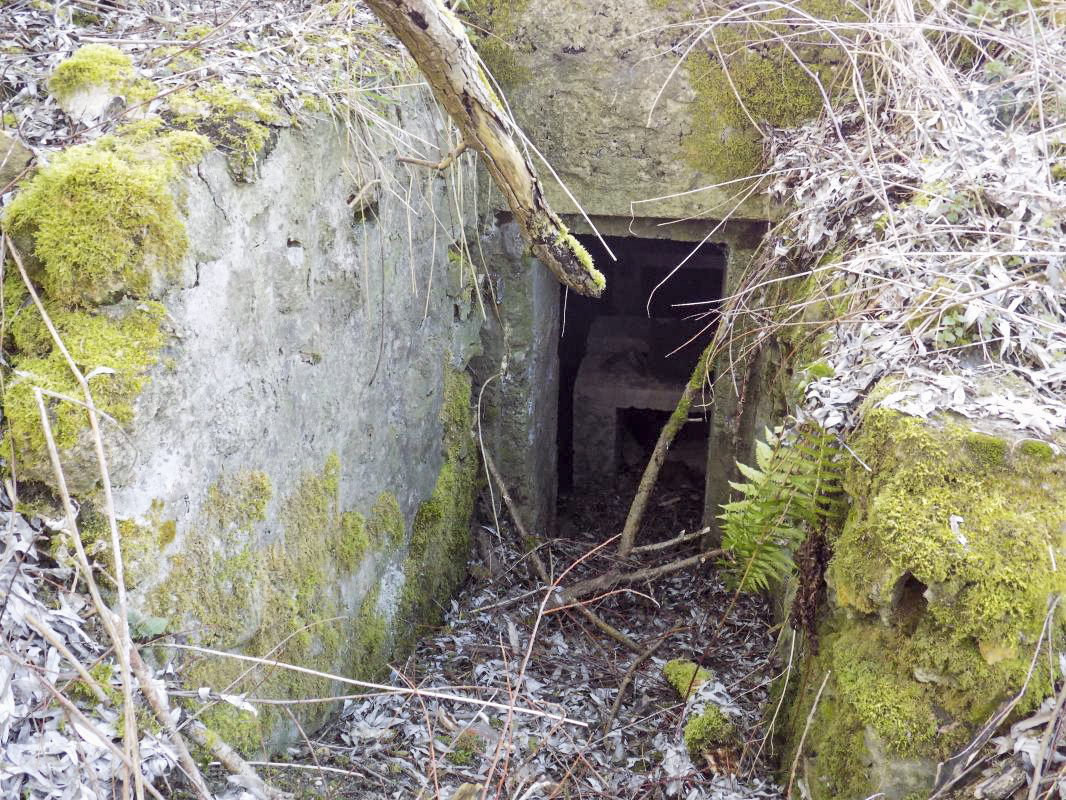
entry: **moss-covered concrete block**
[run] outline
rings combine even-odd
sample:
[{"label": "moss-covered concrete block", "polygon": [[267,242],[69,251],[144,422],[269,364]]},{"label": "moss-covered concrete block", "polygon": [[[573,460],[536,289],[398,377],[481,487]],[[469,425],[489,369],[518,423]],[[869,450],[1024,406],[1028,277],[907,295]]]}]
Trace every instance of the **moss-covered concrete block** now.
[{"label": "moss-covered concrete block", "polygon": [[[809,657],[803,673],[810,677],[795,692],[785,738],[795,748],[823,675],[832,672],[801,754],[814,798],[866,796],[879,791],[892,800],[930,788],[937,763],[958,749],[1003,701],[1017,693],[1025,682],[1053,594],[1066,590],[1066,576],[1059,567],[1066,552],[1066,458],[1057,444],[1020,439],[1015,431],[948,417],[925,420],[876,407],[876,389],[849,445],[870,470],[853,461],[845,483],[852,507],[843,528],[831,536],[832,555],[827,574],[831,605],[819,626],[820,651]],[[1052,688],[1046,659],[1040,659],[1016,714],[1031,710]],[[1053,623],[1058,631],[1064,626],[1061,612]]]},{"label": "moss-covered concrete block", "polygon": [[112,45],[99,43],[85,44],[60,63],[48,81],[48,88],[62,109],[77,121],[87,124],[93,123],[103,115],[116,97],[121,97],[134,82],[136,77],[131,57]]},{"label": "moss-covered concrete block", "polygon": [[[521,126],[556,169],[585,210],[592,215],[637,217],[767,219],[779,214],[759,192],[745,194],[739,180],[760,172],[762,144],[758,126],[790,126],[814,118],[824,106],[817,79],[830,97],[847,88],[848,63],[833,45],[833,35],[848,35],[842,24],[862,16],[855,5],[839,0],[805,0],[789,8],[752,11],[748,20],[732,11],[715,16],[688,3],[651,0],[472,0],[459,8],[487,68],[501,84]],[[549,179],[544,187],[553,209],[576,214],[575,201]],[[787,47],[772,39],[775,32],[787,37]],[[696,28],[704,31],[699,43],[692,47]]]}]

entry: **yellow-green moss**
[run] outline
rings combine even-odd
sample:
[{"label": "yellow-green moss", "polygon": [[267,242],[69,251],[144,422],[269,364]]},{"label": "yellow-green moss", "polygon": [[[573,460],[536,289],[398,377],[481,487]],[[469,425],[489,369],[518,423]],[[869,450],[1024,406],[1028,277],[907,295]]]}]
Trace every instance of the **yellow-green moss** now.
[{"label": "yellow-green moss", "polygon": [[937,724],[928,688],[920,685],[911,674],[893,669],[896,664],[884,648],[899,644],[898,638],[882,626],[855,623],[844,627],[844,632],[831,642],[833,671],[841,702],[849,705],[863,725],[872,728],[893,753],[909,756],[926,752],[936,736]]},{"label": "yellow-green moss", "polygon": [[[876,407],[868,412],[852,449],[873,469],[849,472],[848,493],[859,501],[834,547],[830,576],[841,604],[869,614],[887,602],[896,582],[904,573],[954,599],[950,604],[932,603],[929,610],[940,623],[960,636],[1012,646],[1040,629],[1048,595],[1064,583],[1054,569],[1048,548],[1063,548],[1062,525],[1066,518],[1061,499],[1066,486],[1063,470],[1029,460],[1006,461],[1006,445],[998,446],[955,422],[932,423]],[[951,516],[961,517],[957,533],[952,530]]]},{"label": "yellow-green moss", "polygon": [[[684,152],[690,165],[724,179],[742,178],[757,173],[762,157],[762,138],[750,118],[761,125],[791,127],[815,117],[823,107],[823,100],[815,82],[787,49],[773,42],[751,43],[752,36],[766,35],[750,28],[722,27],[713,32],[717,45],[695,51],[686,58],[687,73],[696,96],[692,109],[692,132],[684,141]],[[805,41],[792,41],[792,49],[831,92],[841,70],[834,62],[827,37],[812,36]],[[843,21],[856,19],[857,13],[852,5],[836,0],[805,0],[798,7],[817,18]],[[777,11],[767,15],[768,20],[779,19],[791,12]]]},{"label": "yellow-green moss", "polygon": [[[176,520],[165,518],[163,501],[155,499],[143,520],[130,519],[118,520],[119,536],[123,559],[125,581],[128,588],[134,588],[156,573],[165,548],[176,538]],[[96,522],[92,528],[82,527],[83,540],[94,538],[107,546],[100,549],[105,569],[113,575],[114,565],[111,555],[110,536],[106,521],[101,515],[94,515]]]},{"label": "yellow-green moss", "polygon": [[1016,450],[1018,454],[1040,462],[1049,462],[1053,460],[1055,452],[1051,445],[1045,442],[1033,439],[1026,439],[1018,443]]},{"label": "yellow-green moss", "polygon": [[[147,381],[147,370],[156,363],[165,338],[161,325],[165,315],[162,305],[152,300],[138,303],[126,302],[103,313],[64,311],[54,314],[53,320],[74,361],[85,374],[102,367],[89,381],[95,403],[99,410],[121,423],[130,422],[133,414],[133,402]],[[26,320],[19,338],[30,349],[27,355],[17,354],[12,358],[12,370],[6,381],[3,399],[5,417],[4,450],[13,445],[22,479],[51,481],[52,473],[33,389],[37,386],[82,401],[81,390],[62,356],[40,332],[33,333],[34,324],[44,325],[34,318],[37,310],[28,306],[19,312]],[[53,433],[61,453],[70,456],[88,428],[88,418],[82,406],[48,397],[44,400],[51,413]],[[88,459],[72,457],[67,465],[74,469],[67,474],[73,486],[82,487],[95,481],[95,477],[85,478],[83,468],[88,466],[92,477],[96,474]]]},{"label": "yellow-green moss", "polygon": [[264,472],[255,470],[222,476],[217,483],[208,488],[206,501],[203,513],[207,521],[220,532],[237,531],[250,533],[256,524],[266,519],[266,508],[273,494],[269,477]]},{"label": "yellow-green moss", "polygon": [[470,409],[471,380],[465,374],[449,369],[445,372],[445,394],[441,415],[444,426],[444,461],[431,497],[419,507],[413,526],[405,568],[405,580],[398,617],[398,635],[402,647],[410,645],[419,632],[439,621],[444,604],[463,581],[469,552],[469,525],[479,473],[477,456],[472,435],[472,419]]},{"label": "yellow-green moss", "polygon": [[366,521],[362,514],[355,512],[346,512],[340,515],[341,533],[337,548],[338,563],[348,572],[356,571],[370,548],[370,538],[367,531]]},{"label": "yellow-green moss", "polygon": [[[420,626],[439,619],[440,608],[462,580],[469,547],[468,528],[478,471],[471,431],[469,378],[451,371],[447,375],[443,414],[445,461],[432,496],[419,510],[405,564],[405,584],[395,619],[388,626],[375,590],[365,595],[354,619],[348,610],[345,581],[350,581],[370,551],[394,552],[404,541],[406,526],[396,498],[383,492],[367,516],[338,508],[341,466],[336,454],[327,459],[321,471],[306,474],[278,505],[281,533],[268,545],[258,540],[259,522],[265,519],[270,486],[260,472],[239,473],[211,489],[197,525],[189,531],[170,567],[170,578],[150,594],[150,613],[173,618],[170,627],[198,632],[204,643],[328,671],[372,679],[384,672],[387,659],[411,646]],[[288,722],[272,708],[262,708],[258,718],[219,704],[204,719],[229,743],[248,753],[278,745]],[[230,691],[255,689],[256,695],[283,698],[325,696],[339,689],[328,681],[286,671],[257,669]],[[226,690],[248,665],[221,660],[204,660],[185,670],[189,684]],[[329,708],[301,706],[302,721],[311,727],[324,718]]]},{"label": "yellow-green moss", "polygon": [[521,16],[528,7],[531,0],[466,0],[459,10],[460,16],[468,26],[468,32],[480,57],[491,74],[502,87],[524,84],[532,78],[532,71],[522,60],[521,55],[528,50],[529,45],[519,46],[516,42]]},{"label": "yellow-green moss", "polygon": [[[256,533],[271,500],[270,484],[263,472],[250,471],[228,476],[210,489],[197,525],[190,531],[170,566],[170,578],[149,595],[150,612],[174,618],[172,627],[198,630],[204,643],[314,668],[366,678],[378,677],[392,651],[383,616],[377,611],[377,591],[368,592],[353,620],[347,613],[340,583],[349,579],[371,546],[360,514],[339,512],[340,460],[335,454],[328,457],[319,472],[307,472],[278,506],[282,535],[268,545],[257,540]],[[247,753],[277,745],[288,718],[267,707],[256,717],[223,704],[210,710],[204,719],[229,743]],[[231,691],[255,688],[258,695],[285,698],[327,696],[339,688],[330,681],[283,670],[256,670]],[[226,690],[248,667],[235,661],[207,660],[191,665],[186,672],[189,684]],[[328,714],[328,706],[301,707],[302,719],[312,727]]]},{"label": "yellow-green moss", "polygon": [[664,677],[684,700],[700,686],[713,678],[712,673],[691,661],[680,659],[674,659],[665,664],[662,671]]},{"label": "yellow-green moss", "polygon": [[180,167],[198,160],[208,149],[208,140],[181,131],[153,137],[104,137],[91,144],[74,147],[58,155],[26,184],[3,214],[3,226],[14,235],[33,236],[34,254],[43,266],[36,276],[49,299],[68,308],[100,305],[126,293],[141,297],[149,290],[154,274],[172,274],[185,250],[187,239],[168,185]]},{"label": "yellow-green moss", "polygon": [[134,79],[134,72],[131,58],[113,46],[105,44],[85,44],[58,65],[48,82],[49,91],[62,103],[80,91],[97,87],[103,87],[118,94]]},{"label": "yellow-green moss", "polygon": [[[1063,559],[1066,512],[1060,500],[1066,491],[1066,464],[1054,455],[1033,459],[999,435],[974,431],[952,419],[922,420],[875,407],[877,399],[892,387],[879,386],[867,401],[862,424],[849,445],[870,470],[856,461],[850,465],[845,485],[854,505],[842,530],[830,534],[833,555],[827,574],[837,610],[820,624],[820,653],[806,660],[802,692],[785,705],[792,710],[783,727],[789,748],[797,743],[822,675],[832,672],[805,747],[818,758],[810,766],[813,797],[867,796],[874,792],[868,736],[873,735],[887,758],[908,758],[931,766],[963,744],[1005,698],[1016,693],[1024,681],[1044,620],[1049,596],[1066,588],[1049,552]],[[1041,659],[1017,713],[1025,713],[1053,689],[1047,663]]]},{"label": "yellow-green moss", "polygon": [[727,745],[733,742],[736,736],[735,728],[729,717],[714,705],[708,705],[701,714],[692,718],[686,723],[683,736],[686,747],[691,757],[697,758],[701,753],[717,746]]},{"label": "yellow-green moss", "polygon": [[[107,661],[102,661],[88,668],[89,674],[108,698],[113,707],[118,708],[122,705],[122,692],[116,687],[112,685],[115,675],[114,667]],[[65,688],[64,692],[70,698],[83,704],[94,704],[98,702],[97,696],[89,684],[79,678],[70,682]]]},{"label": "yellow-green moss", "polygon": [[198,132],[207,136],[214,144],[227,153],[230,167],[237,179],[248,180],[253,179],[260,158],[274,138],[271,126],[278,122],[279,115],[275,105],[275,95],[268,91],[250,92],[244,90],[236,91],[216,82],[193,90],[184,90],[170,94],[168,119],[177,127]]},{"label": "yellow-green moss", "polygon": [[476,733],[470,730],[465,730],[458,735],[452,743],[451,750],[446,756],[447,760],[458,766],[468,766],[474,763],[476,759],[480,757],[484,749],[485,743]]},{"label": "yellow-green moss", "polygon": [[406,533],[406,524],[398,502],[393,494],[385,492],[379,495],[372,509],[370,519],[367,525],[368,533],[371,540],[376,543],[386,543],[394,547],[399,546],[404,540]]}]

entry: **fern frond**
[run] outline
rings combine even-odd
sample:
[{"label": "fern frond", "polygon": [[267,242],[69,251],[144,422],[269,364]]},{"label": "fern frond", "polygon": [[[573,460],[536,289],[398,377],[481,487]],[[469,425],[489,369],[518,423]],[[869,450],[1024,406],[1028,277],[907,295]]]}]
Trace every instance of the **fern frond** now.
[{"label": "fern frond", "polygon": [[838,518],[843,511],[842,490],[844,467],[834,438],[817,426],[807,424],[795,429],[787,445],[778,433],[766,429],[764,441],[756,442],[754,467],[737,462],[738,471],[747,480],[729,483],[742,498],[722,505],[719,517],[722,521],[723,548],[729,556],[719,564],[730,584],[742,591],[763,591],[795,570],[793,555],[806,536],[807,529],[816,529]]}]

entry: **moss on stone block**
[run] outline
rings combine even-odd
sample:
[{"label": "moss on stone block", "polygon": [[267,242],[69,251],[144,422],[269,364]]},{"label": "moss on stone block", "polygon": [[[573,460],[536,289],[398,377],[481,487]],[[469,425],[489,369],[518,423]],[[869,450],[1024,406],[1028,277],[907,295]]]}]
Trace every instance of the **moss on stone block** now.
[{"label": "moss on stone block", "polygon": [[664,677],[683,699],[687,699],[697,688],[713,678],[713,674],[708,670],[699,666],[691,661],[680,659],[674,659],[665,664],[662,671]]},{"label": "moss on stone block", "polygon": [[683,736],[685,744],[690,756],[695,759],[702,753],[717,747],[726,746],[734,742],[736,734],[735,727],[727,715],[714,705],[708,705],[701,714],[693,718],[686,723]]},{"label": "moss on stone block", "polygon": [[275,104],[276,95],[268,91],[251,92],[231,89],[221,83],[215,82],[193,90],[178,91],[169,96],[168,120],[177,127],[204,134],[227,155],[229,165],[235,179],[249,182],[256,177],[259,164],[276,139],[273,126],[279,122],[280,114]]},{"label": "moss on stone block", "polygon": [[60,63],[48,81],[49,90],[62,105],[78,93],[95,88],[102,88],[119,95],[135,76],[131,58],[112,45],[102,44],[87,44],[82,46],[69,57]]},{"label": "moss on stone block", "polygon": [[[160,303],[147,301],[139,303],[127,302],[98,313],[79,311],[60,311],[52,318],[75,363],[84,374],[93,374],[89,381],[97,409],[122,424],[133,420],[133,402],[148,380],[148,369],[157,362],[165,337],[161,324],[166,314]],[[5,415],[4,446],[15,450],[20,478],[51,483],[53,476],[33,389],[37,387],[81,401],[82,393],[62,354],[38,333],[28,355],[16,354],[12,359],[12,373],[6,381],[3,402]],[[71,491],[83,491],[95,485],[98,479],[95,457],[88,435],[88,417],[83,406],[49,396],[44,402],[51,411],[52,430],[63,460]],[[35,307],[19,311],[27,317],[26,327],[37,323]],[[30,334],[24,331],[20,337],[29,347]]]},{"label": "moss on stone block", "polygon": [[[361,513],[339,511],[340,460],[335,454],[326,459],[320,471],[308,471],[277,504],[276,514],[268,512],[273,497],[268,477],[255,469],[225,476],[209,490],[197,524],[187,533],[170,565],[169,578],[149,594],[148,605],[152,614],[171,618],[172,627],[189,631],[207,645],[370,680],[380,676],[393,650],[375,588],[366,593],[354,615],[343,587],[375,547],[392,548],[388,542],[371,542]],[[254,688],[263,695],[288,699],[327,696],[339,688],[329,680],[279,669],[254,669],[246,675],[247,664],[222,659],[197,661],[186,669],[188,684],[238,692]],[[205,714],[205,720],[224,740],[246,753],[275,749],[284,739],[290,724],[287,716],[268,706],[256,717],[220,703]],[[311,730],[322,722],[329,711],[328,704],[300,705],[301,724]],[[278,519],[282,535],[268,543],[259,538],[262,523]],[[398,509],[393,497],[378,503]]]},{"label": "moss on stone block", "polygon": [[371,510],[371,515],[367,524],[367,530],[370,540],[376,544],[386,544],[393,548],[400,546],[404,541],[406,534],[406,523],[398,502],[395,496],[388,492],[380,493]]},{"label": "moss on stone block", "polygon": [[[845,484],[853,506],[841,530],[830,535],[833,554],[827,573],[833,607],[819,627],[820,653],[806,659],[803,687],[786,706],[791,709],[784,725],[789,748],[796,746],[823,675],[832,673],[808,734],[804,755],[814,798],[866,796],[882,790],[896,796],[928,788],[937,763],[966,742],[1003,701],[1022,688],[1043,625],[1050,595],[1066,590],[1066,582],[1054,566],[1064,555],[1066,459],[1039,448],[1044,459],[1031,459],[1008,435],[988,428],[976,431],[952,418],[924,420],[876,407],[879,387],[867,402],[861,427],[848,443],[858,457],[849,468]],[[1052,690],[1052,679],[1045,659],[1041,659],[1016,713],[1025,714]]]},{"label": "moss on stone block", "polygon": [[[461,7],[460,16],[468,25],[468,30],[475,47],[485,66],[499,84],[504,87],[511,87],[527,83],[532,77],[532,71],[522,60],[522,54],[529,45],[520,45],[516,42],[521,16],[529,6],[531,0],[466,0]],[[491,94],[495,95],[495,90],[490,87]]]},{"label": "moss on stone block", "polygon": [[[758,172],[762,154],[762,136],[755,124],[776,127],[793,127],[815,117],[823,107],[823,98],[809,72],[813,72],[831,92],[843,70],[829,40],[824,34],[808,34],[791,42],[789,50],[772,40],[752,42],[762,33],[748,26],[716,28],[706,50],[693,51],[686,59],[687,72],[696,97],[692,110],[692,131],[683,144],[687,160],[693,167],[725,179],[743,178]],[[838,0],[806,0],[798,4],[799,10],[816,18],[838,23],[858,19],[857,7]],[[781,10],[764,15],[768,22],[794,12]]]},{"label": "moss on stone block", "polygon": [[400,650],[409,647],[420,632],[439,622],[442,608],[464,580],[470,545],[469,526],[479,474],[477,454],[472,434],[472,418],[470,408],[471,385],[469,376],[447,368],[445,375],[445,395],[441,413],[444,429],[444,461],[431,497],[419,507],[413,527],[404,569],[405,581],[398,615],[397,634]]},{"label": "moss on stone block", "polygon": [[97,306],[114,300],[123,294],[147,295],[155,274],[172,275],[185,251],[187,241],[174,199],[168,187],[180,167],[197,161],[210,148],[206,139],[183,132],[172,132],[149,138],[141,135],[135,138],[105,136],[93,143],[72,148],[59,154],[23,188],[4,212],[3,225],[12,235],[30,235],[41,270],[34,275],[51,301],[68,308]]}]

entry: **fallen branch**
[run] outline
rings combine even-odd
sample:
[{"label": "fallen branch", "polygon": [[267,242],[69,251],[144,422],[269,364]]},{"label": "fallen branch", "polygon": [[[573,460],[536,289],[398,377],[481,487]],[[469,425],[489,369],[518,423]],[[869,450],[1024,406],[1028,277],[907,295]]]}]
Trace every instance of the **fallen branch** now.
[{"label": "fallen branch", "polygon": [[188,734],[197,744],[210,752],[233,775],[239,778],[242,786],[258,797],[267,800],[288,800],[292,795],[273,788],[264,782],[247,762],[223,740],[199,722],[189,727]]},{"label": "fallen branch", "polygon": [[[539,579],[547,586],[551,587],[555,583],[549,578],[547,570],[535,547],[522,521],[520,513],[488,452],[483,449],[482,454],[486,468],[500,490],[501,496],[510,513],[519,534],[523,547],[529,551],[530,558]],[[639,655],[644,649],[629,637],[604,621],[588,608],[580,603],[573,603],[571,607],[586,618],[589,622],[611,638]],[[570,606],[572,602],[565,590],[556,590],[551,607]]]},{"label": "fallen branch", "polygon": [[[470,705],[506,710],[511,707],[505,704],[423,688],[405,688],[364,681],[328,673],[275,660],[255,657],[192,645],[169,643],[162,646],[253,663],[268,667],[283,669],[389,694],[397,694],[438,699]],[[556,714],[531,708],[513,707],[514,712],[588,728],[587,723]]]},{"label": "fallen branch", "polygon": [[683,531],[677,536],[670,540],[634,547],[630,552],[631,555],[642,554],[660,551],[700,538],[710,532],[710,527],[705,527],[697,531],[690,533],[686,533]]},{"label": "fallen branch", "polygon": [[588,253],[549,207],[532,162],[516,141],[519,131],[491,86],[460,21],[437,0],[368,0],[369,7],[406,47],[432,88],[435,96],[461,131],[462,143],[479,153],[487,170],[504,197],[526,240],[539,260],[567,287],[583,295],[599,297],[605,288],[605,278],[595,267]]},{"label": "fallen branch", "polygon": [[209,789],[203,776],[185,744],[184,740],[174,725],[166,706],[158,694],[146,667],[135,646],[131,651],[131,665],[134,673],[137,678],[142,692],[160,724],[167,734],[178,756],[178,760],[194,790],[200,800],[212,800],[213,796]]},{"label": "fallen branch", "polygon": [[626,557],[633,549],[637,533],[642,523],[647,504],[670,446],[687,420],[693,400],[705,385],[710,357],[717,344],[713,340],[702,353],[684,389],[675,409],[661,431],[651,456],[645,468],[625,522],[619,544],[619,556]]},{"label": "fallen branch", "polygon": [[[606,592],[620,585],[628,585],[653,581],[666,575],[692,567],[702,565],[709,558],[723,554],[724,550],[714,549],[661,565],[642,569],[627,573],[612,571],[576,584],[565,589],[565,602],[570,603],[587,596]],[[564,605],[561,600],[557,605]]]},{"label": "fallen branch", "polygon": [[622,703],[625,692],[641,665],[653,655],[662,645],[673,631],[668,631],[665,635],[644,651],[637,656],[626,672],[619,686],[618,693],[605,721],[604,726],[604,736],[608,735]]}]

